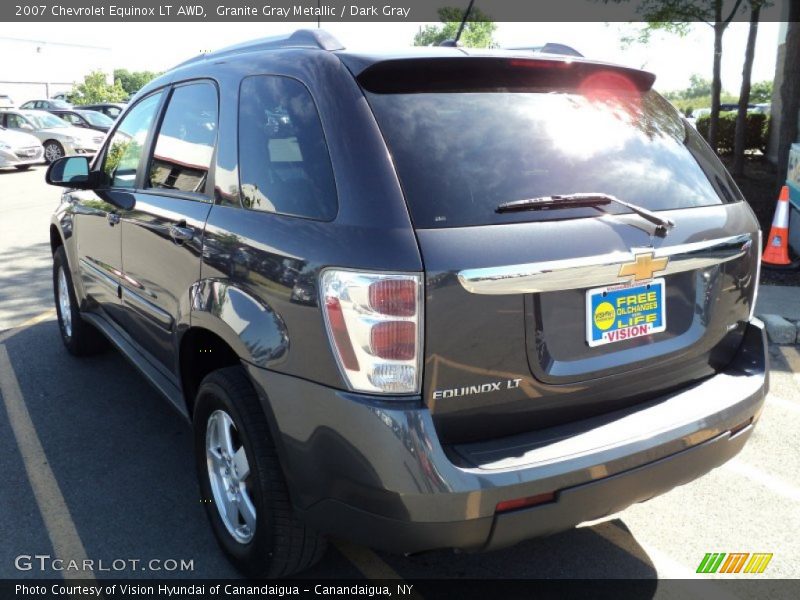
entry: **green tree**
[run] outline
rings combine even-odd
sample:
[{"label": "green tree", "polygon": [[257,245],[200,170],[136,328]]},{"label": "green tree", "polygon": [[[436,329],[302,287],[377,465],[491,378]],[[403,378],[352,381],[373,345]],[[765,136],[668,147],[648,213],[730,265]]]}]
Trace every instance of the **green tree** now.
[{"label": "green tree", "polygon": [[[437,46],[443,41],[455,39],[456,33],[463,18],[464,11],[458,8],[445,7],[438,9],[438,14],[443,25],[425,25],[415,34],[413,42],[414,46]],[[493,37],[497,25],[478,9],[472,9],[459,41],[460,45],[476,48],[487,48],[496,46]]]},{"label": "green tree", "polygon": [[[703,22],[714,30],[714,47],[710,122],[708,140],[712,147],[716,147],[719,124],[720,98],[722,92],[721,71],[723,34],[741,7],[744,0],[634,0],[638,3],[637,10],[647,25],[642,31],[639,41],[646,41],[650,33],[655,30],[663,30],[684,35],[689,31],[692,22]],[[602,0],[615,3],[630,2],[633,0]]]},{"label": "green tree", "polygon": [[101,71],[94,71],[84,77],[83,83],[73,85],[71,96],[77,103],[84,104],[89,104],[107,102],[121,102],[127,98],[127,94],[117,81],[111,85],[107,83],[105,74]]},{"label": "green tree", "polygon": [[131,72],[126,69],[115,69],[113,75],[115,83],[118,82],[125,91],[130,95],[134,94],[153,79],[161,74],[157,72],[145,71],[135,71]]},{"label": "green tree", "polygon": [[700,98],[706,96],[710,96],[712,92],[712,82],[697,74],[693,74],[690,78],[690,84],[684,92],[683,98]]},{"label": "green tree", "polygon": [[751,102],[756,103],[764,103],[771,102],[773,91],[773,81],[761,81],[761,82],[752,83],[750,95]]}]

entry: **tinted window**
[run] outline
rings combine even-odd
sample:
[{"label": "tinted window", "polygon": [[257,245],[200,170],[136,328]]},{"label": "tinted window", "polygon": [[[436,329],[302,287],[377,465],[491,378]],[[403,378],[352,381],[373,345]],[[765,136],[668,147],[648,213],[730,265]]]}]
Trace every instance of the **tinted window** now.
[{"label": "tinted window", "polygon": [[[498,90],[494,92],[463,93],[367,94],[392,153],[416,227],[452,227],[599,215],[595,209],[581,208],[554,211],[496,214],[495,209],[500,203],[536,197],[585,192],[602,192],[654,210],[675,209],[717,204],[741,198],[718,160],[703,149],[705,145],[693,131],[688,134],[676,110],[655,92],[584,95],[576,92],[520,93]],[[623,208],[609,206],[603,210],[623,212]]]},{"label": "tinted window", "polygon": [[133,107],[115,131],[107,148],[103,169],[109,185],[113,187],[134,188],[137,171],[149,129],[155,117],[161,96],[160,92],[146,98]]},{"label": "tinted window", "polygon": [[332,168],[317,109],[308,90],[299,81],[279,76],[253,76],[245,79],[241,84],[239,115],[239,164],[242,202],[246,208],[329,221],[335,217],[337,210],[336,192]]},{"label": "tinted window", "polygon": [[211,163],[217,131],[217,96],[216,89],[211,83],[197,83],[178,87],[173,91],[160,128],[150,166],[147,187],[176,190],[186,192],[203,192]]},{"label": "tinted window", "polygon": [[79,116],[94,125],[109,127],[113,125],[113,120],[109,119],[106,115],[96,111],[85,110],[80,112]]},{"label": "tinted window", "polygon": [[15,114],[11,113],[12,114],[7,114],[6,121],[6,127],[14,129],[21,129],[26,122],[20,115]]}]

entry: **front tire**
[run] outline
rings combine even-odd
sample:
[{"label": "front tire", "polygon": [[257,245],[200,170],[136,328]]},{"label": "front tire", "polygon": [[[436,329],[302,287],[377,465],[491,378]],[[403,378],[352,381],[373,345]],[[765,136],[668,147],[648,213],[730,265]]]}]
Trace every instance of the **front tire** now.
[{"label": "front tire", "polygon": [[63,146],[58,142],[54,140],[48,140],[44,145],[44,155],[45,161],[49,164],[62,157],[66,154],[65,153]]},{"label": "front tire", "polygon": [[202,497],[214,533],[223,550],[237,569],[249,577],[284,577],[308,568],[321,559],[325,549],[325,539],[298,520],[293,511],[285,481],[266,418],[255,390],[241,366],[216,370],[204,378],[198,391],[193,414],[195,456]]},{"label": "front tire", "polygon": [[54,295],[61,338],[68,351],[75,356],[87,356],[101,351],[107,347],[107,341],[92,325],[84,321],[81,317],[68,264],[64,247],[60,246],[54,254],[53,269],[53,281]]}]

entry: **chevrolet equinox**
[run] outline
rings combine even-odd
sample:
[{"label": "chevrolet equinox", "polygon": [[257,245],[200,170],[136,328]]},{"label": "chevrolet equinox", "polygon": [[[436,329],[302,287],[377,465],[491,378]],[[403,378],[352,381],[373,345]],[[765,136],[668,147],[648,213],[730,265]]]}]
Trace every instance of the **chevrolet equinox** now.
[{"label": "chevrolet equinox", "polygon": [[740,452],[760,414],[769,382],[763,325],[752,316],[759,275],[760,233],[752,210],[710,147],[652,87],[652,73],[573,57],[448,47],[384,54],[348,52],[324,31],[299,31],[291,35],[247,43],[191,59],[146,85],[126,108],[95,158],[65,157],[50,165],[46,181],[66,188],[51,224],[54,289],[61,336],[69,353],[87,356],[111,341],[192,424],[200,491],[215,535],[234,565],[250,576],[285,576],[311,566],[322,554],[329,534],[390,551],[409,553],[445,548],[479,551],[503,547],[610,514],[699,477]]}]

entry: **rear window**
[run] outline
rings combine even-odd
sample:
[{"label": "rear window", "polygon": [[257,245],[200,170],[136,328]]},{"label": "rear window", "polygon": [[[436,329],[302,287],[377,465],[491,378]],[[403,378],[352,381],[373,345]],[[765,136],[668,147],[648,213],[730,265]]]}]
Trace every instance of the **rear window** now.
[{"label": "rear window", "polygon": [[[609,194],[655,211],[714,205],[742,198],[726,170],[691,126],[686,126],[675,109],[655,92],[635,89],[596,94],[573,91],[518,91],[503,89],[425,93],[366,93],[392,155],[416,226],[420,228],[456,227],[594,216],[601,214],[594,208],[575,208],[541,212],[495,213],[495,207],[504,202],[543,196],[593,192]],[[607,212],[626,212],[624,208],[611,205],[602,208]]]}]

